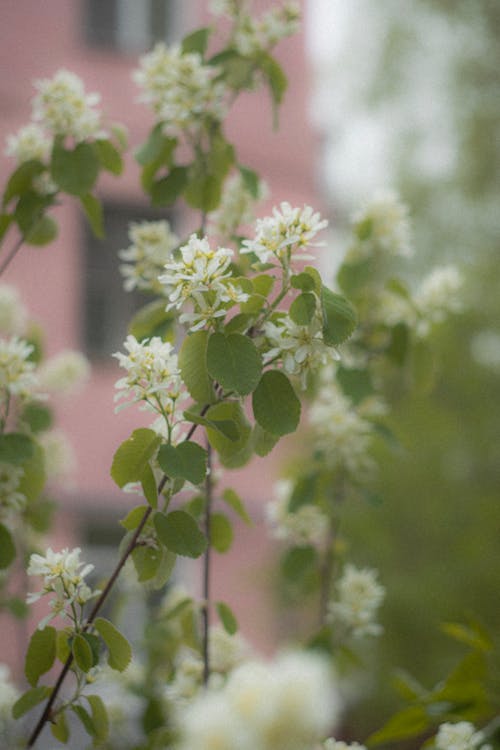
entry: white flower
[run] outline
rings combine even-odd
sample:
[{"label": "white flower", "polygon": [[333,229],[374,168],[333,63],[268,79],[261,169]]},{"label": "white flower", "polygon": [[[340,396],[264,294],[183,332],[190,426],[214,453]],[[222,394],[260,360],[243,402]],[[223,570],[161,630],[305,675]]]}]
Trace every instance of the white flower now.
[{"label": "white flower", "polygon": [[276,499],[268,503],[265,509],[266,519],[273,535],[277,539],[288,542],[293,545],[320,545],[324,542],[328,529],[328,518],[317,506],[309,504],[303,505],[291,513],[288,508],[292,487],[292,483],[288,480],[283,480],[275,484]]},{"label": "white flower", "polygon": [[222,673],[228,673],[248,658],[250,651],[250,647],[247,641],[238,632],[233,635],[228,634],[223,627],[218,625],[210,627],[209,638],[209,657],[211,670]]},{"label": "white flower", "polygon": [[349,563],[345,567],[337,586],[337,598],[330,602],[328,608],[329,618],[333,625],[339,624],[348,628],[356,638],[368,635],[378,635],[382,630],[381,626],[375,622],[377,612],[385,596],[385,588],[376,580],[377,571],[370,569],[359,569]]},{"label": "white flower", "polygon": [[198,692],[203,681],[204,664],[199,654],[190,649],[184,648],[179,653],[175,665],[175,674],[173,680],[165,687],[165,697],[169,700],[182,703],[193,698]]},{"label": "white flower", "polygon": [[173,417],[177,400],[185,398],[177,357],[173,350],[173,346],[157,337],[139,342],[130,334],[123,344],[128,354],[118,352],[112,355],[118,359],[120,366],[127,370],[127,375],[116,382],[115,387],[119,392],[115,395],[115,401],[125,398],[131,398],[130,403],[145,401],[154,410],[165,416]]},{"label": "white flower", "polygon": [[142,90],[141,100],[151,105],[158,119],[164,123],[165,132],[175,135],[187,129],[197,129],[208,117],[219,121],[224,117],[226,109],[224,102],[226,95],[225,86],[213,80],[218,72],[216,67],[204,64],[199,53],[183,53],[178,45],[169,48],[163,43],[158,43],[151,52],[141,57],[139,69],[134,72],[133,77]]},{"label": "white flower", "polygon": [[211,223],[211,233],[225,239],[229,239],[236,235],[239,227],[250,223],[254,220],[253,209],[256,202],[264,199],[267,194],[267,185],[259,180],[257,199],[250,193],[240,172],[236,172],[224,184],[220,204],[217,210],[208,215]]},{"label": "white flower", "polygon": [[47,476],[50,479],[60,479],[68,477],[74,470],[76,465],[76,461],[74,452],[64,432],[60,430],[51,430],[42,434],[39,439],[44,451],[44,463]]},{"label": "white flower", "polygon": [[31,555],[27,571],[28,575],[43,577],[43,590],[27,594],[27,602],[32,603],[38,600],[46,594],[52,593],[56,596],[50,600],[51,613],[39,623],[38,628],[43,629],[47,623],[57,615],[66,616],[72,616],[67,608],[74,604],[82,605],[99,594],[99,591],[92,591],[83,579],[94,569],[94,565],[81,563],[80,558],[81,548],[76,548],[70,551],[67,547],[60,552],[55,552],[49,547],[44,556],[35,553]]},{"label": "white flower", "polygon": [[50,79],[43,79],[35,82],[35,88],[39,91],[33,101],[33,119],[41,123],[51,134],[72,137],[77,143],[92,138],[99,138],[105,135],[101,127],[101,114],[93,108],[100,102],[100,96],[95,93],[86,93],[82,80],[72,72],[61,69]]},{"label": "white flower", "polygon": [[319,213],[315,213],[309,205],[301,208],[292,208],[288,202],[282,202],[279,209],[275,207],[273,211],[273,216],[257,220],[254,240],[244,240],[241,253],[254,253],[262,263],[273,262],[276,258],[283,267],[289,267],[292,258],[301,259],[307,259],[313,257],[303,252],[312,242],[317,233],[327,225],[328,221],[322,220]]},{"label": "white flower", "polygon": [[483,733],[476,730],[472,723],[465,721],[461,721],[456,723],[444,723],[440,725],[435,740],[436,747],[440,750],[475,750],[482,742],[484,738]]},{"label": "white flower", "polygon": [[300,8],[299,3],[290,0],[279,6],[275,6],[258,18],[256,18],[240,9],[235,14],[230,5],[226,2],[227,9],[224,14],[234,19],[236,25],[233,34],[233,43],[238,52],[245,56],[252,56],[264,50],[269,50],[280,40],[295,33],[299,29],[300,15]]},{"label": "white flower", "polygon": [[136,288],[151,291],[159,294],[163,291],[158,278],[173,250],[179,243],[179,237],[172,231],[168,221],[147,221],[131,224],[129,230],[129,236],[131,244],[128,248],[119,251],[119,257],[126,262],[119,267],[124,279],[124,287],[128,292]]},{"label": "white flower", "polygon": [[18,512],[24,509],[26,502],[26,496],[18,490],[21,480],[24,475],[24,470],[21,466],[17,466],[4,462],[0,462],[0,517],[11,512]]},{"label": "white flower", "polygon": [[340,468],[349,473],[358,480],[362,480],[372,475],[375,468],[374,462],[369,453],[373,431],[373,425],[360,414],[333,382],[321,388],[309,411],[309,419],[313,432],[313,439],[315,447],[322,453],[323,458],[332,469]]},{"label": "white flower", "polygon": [[18,164],[32,160],[38,160],[43,162],[48,159],[52,145],[51,141],[45,134],[42,128],[36,124],[31,123],[19,129],[15,134],[7,135],[7,143],[5,151],[6,155],[14,158]]},{"label": "white flower", "polygon": [[309,325],[298,325],[287,316],[282,317],[275,323],[269,321],[264,324],[263,331],[271,348],[265,354],[264,359],[266,363],[273,361],[278,358],[282,360],[283,369],[287,374],[301,377],[304,387],[308,372],[317,370],[320,366],[326,364],[331,357],[338,358],[337,352],[324,344],[321,321],[319,315],[315,315]]},{"label": "white flower", "polygon": [[29,359],[34,347],[18,337],[13,337],[7,340],[0,339],[0,401],[5,401],[8,396],[13,395],[22,398],[28,398],[32,396],[37,384],[37,379],[34,372],[36,366]]},{"label": "white flower", "polygon": [[418,333],[425,336],[428,332],[432,324],[442,322],[449,313],[461,312],[462,302],[459,294],[463,285],[463,278],[459,270],[453,265],[448,266],[435,268],[422,282],[415,295],[415,304],[421,317],[419,322]]},{"label": "white flower", "polygon": [[412,254],[412,249],[410,239],[411,234],[408,209],[394,192],[387,190],[379,190],[361,210],[354,214],[352,220],[358,241],[350,250],[347,257],[348,260],[356,260],[380,253],[391,256],[408,256]]},{"label": "white flower", "polygon": [[27,311],[16,288],[6,284],[0,284],[0,332],[5,335],[9,336],[16,335],[22,335],[25,331],[28,315]]},{"label": "white flower", "polygon": [[45,389],[61,394],[71,394],[77,392],[90,377],[90,364],[86,357],[80,352],[72,350],[64,350],[45,362],[40,368],[39,373],[40,382]]},{"label": "white flower", "polygon": [[366,747],[357,742],[347,743],[344,741],[335,740],[334,738],[329,738],[322,744],[322,750],[366,750]]},{"label": "white flower", "polygon": [[15,703],[19,696],[19,692],[12,682],[8,666],[4,664],[0,664],[0,718],[3,720],[7,720],[11,718],[11,712],[13,704]]}]

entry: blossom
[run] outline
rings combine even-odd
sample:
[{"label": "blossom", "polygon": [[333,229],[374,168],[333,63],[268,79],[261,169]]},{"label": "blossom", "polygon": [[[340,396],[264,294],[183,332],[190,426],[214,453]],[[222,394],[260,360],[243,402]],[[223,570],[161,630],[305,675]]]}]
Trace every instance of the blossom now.
[{"label": "blossom", "polygon": [[12,682],[8,666],[0,663],[0,718],[3,720],[7,720],[11,718],[11,712],[13,704],[15,703],[19,696],[19,692]]},{"label": "blossom", "polygon": [[373,431],[373,425],[352,404],[334,383],[323,385],[309,411],[309,419],[313,433],[313,443],[331,469],[341,469],[348,472],[359,481],[367,478],[373,473],[375,465],[369,453]]},{"label": "blossom", "polygon": [[128,291],[138,289],[162,293],[163,290],[158,278],[172,252],[179,243],[179,238],[172,230],[168,221],[147,221],[131,224],[129,230],[129,238],[131,243],[128,248],[119,251],[119,257],[127,263],[120,265],[120,271],[124,278],[124,288]]},{"label": "blossom", "polygon": [[358,242],[348,252],[347,260],[351,261],[369,257],[376,253],[391,256],[408,256],[412,254],[412,249],[410,239],[411,234],[408,208],[393,191],[386,190],[379,190],[364,207],[354,214],[352,220]]},{"label": "blossom", "polygon": [[231,635],[221,626],[217,625],[210,628],[209,637],[209,653],[210,667],[214,672],[225,673],[229,672],[248,658],[250,651],[250,647],[247,641],[238,633]]},{"label": "blossom", "polygon": [[64,432],[60,430],[51,430],[42,434],[39,439],[44,452],[44,462],[46,474],[49,479],[61,479],[69,476],[75,468],[76,462],[75,456],[72,448]]},{"label": "blossom", "polygon": [[288,508],[292,487],[292,483],[288,480],[283,480],[275,484],[276,499],[268,503],[265,510],[267,521],[275,538],[288,542],[293,545],[321,545],[326,537],[328,526],[328,518],[316,505],[306,504],[291,512]]},{"label": "blossom", "polygon": [[75,393],[88,379],[90,375],[90,365],[88,360],[82,353],[72,350],[64,350],[48,360],[40,367],[39,376],[41,385],[48,390],[63,394]]},{"label": "blossom", "polygon": [[[465,721],[461,721],[456,723],[447,722],[440,725],[435,740],[436,747],[440,750],[475,750],[484,738],[483,732],[477,731],[472,723]],[[487,745],[482,747],[486,749]]]},{"label": "blossom", "polygon": [[287,316],[280,317],[276,323],[268,320],[263,326],[263,331],[271,348],[265,354],[265,362],[273,361],[277,358],[281,359],[284,371],[288,374],[302,377],[303,385],[309,371],[314,371],[324,364],[332,357],[338,358],[337,351],[327,348],[323,339],[321,319],[317,313],[308,325],[298,325]]},{"label": "blossom", "polygon": [[18,490],[24,474],[24,469],[20,466],[15,465],[1,461],[0,464],[0,516],[10,511],[19,512],[26,506],[26,496]]},{"label": "blossom", "polygon": [[37,384],[37,379],[34,372],[35,366],[29,358],[35,348],[24,340],[15,336],[9,339],[0,339],[0,401],[4,401],[10,396],[17,396],[21,398],[30,398]]},{"label": "blossom", "polygon": [[0,332],[5,335],[9,336],[14,335],[22,335],[25,331],[28,315],[27,311],[16,288],[6,284],[0,284]]},{"label": "blossom", "polygon": [[101,113],[94,108],[101,101],[98,93],[86,93],[83,82],[76,74],[61,68],[51,79],[42,79],[35,82],[35,87],[38,92],[33,101],[33,120],[41,122],[44,127],[55,136],[68,136],[79,142],[105,135],[101,127]]},{"label": "blossom", "polygon": [[116,382],[115,387],[118,391],[115,397],[115,401],[125,398],[133,398],[130,402],[145,401],[152,408],[165,416],[173,417],[176,403],[183,395],[183,385],[178,364],[178,359],[170,343],[162,341],[158,336],[138,342],[133,335],[128,335],[124,344],[127,354],[119,352],[112,355],[118,359],[120,366],[127,370],[127,375]]},{"label": "blossom", "polygon": [[301,259],[311,258],[312,256],[302,253],[312,242],[318,232],[327,226],[327,221],[321,219],[320,214],[316,212],[309,206],[305,206],[301,209],[292,207],[288,202],[282,202],[279,209],[275,207],[272,216],[257,220],[254,240],[244,240],[241,253],[254,253],[262,263],[272,262],[276,259],[284,266],[289,267],[292,258]]},{"label": "blossom", "polygon": [[418,334],[426,336],[432,324],[442,322],[449,313],[459,312],[462,308],[462,302],[459,295],[463,285],[463,278],[458,268],[452,265],[435,268],[421,283],[415,294],[415,305],[422,319],[419,321]]},{"label": "blossom", "polygon": [[292,652],[278,656],[273,662],[248,661],[234,670],[224,685],[199,694],[179,715],[179,725],[181,729],[181,750],[209,750],[216,747],[223,750],[304,750],[320,739],[337,719],[340,709],[340,701],[327,662],[316,654]]},{"label": "blossom", "polygon": [[224,104],[226,89],[223,84],[215,80],[218,71],[215,66],[205,65],[200,55],[196,52],[184,53],[178,45],[170,47],[161,42],[156,44],[153,50],[140,58],[140,68],[133,73],[133,78],[142,90],[140,99],[150,105],[158,118],[162,122],[167,133],[174,135],[187,129],[196,129],[207,117],[220,121],[224,116],[226,109]]},{"label": "blossom", "polygon": [[68,613],[67,608],[74,604],[82,605],[99,594],[99,590],[94,591],[85,583],[84,579],[95,567],[91,564],[86,564],[80,561],[81,548],[75,548],[70,551],[67,547],[60,552],[55,552],[49,547],[44,556],[35,553],[31,555],[27,571],[28,575],[39,576],[43,578],[43,586],[41,591],[27,594],[27,600],[29,604],[35,602],[45,595],[51,593],[56,595],[50,601],[51,613],[40,621],[38,628],[43,629],[47,623],[57,615],[73,617],[73,613]]},{"label": "blossom", "polygon": [[230,238],[234,236],[240,226],[251,223],[254,219],[253,212],[253,207],[256,201],[263,200],[267,194],[267,185],[262,181],[258,181],[256,198],[250,193],[243,177],[239,171],[230,177],[224,184],[220,204],[217,210],[209,214],[209,219],[211,223],[211,232],[222,238]]},{"label": "blossom", "polygon": [[344,741],[335,740],[334,738],[328,738],[321,746],[322,750],[366,750],[366,747],[357,742],[347,743]]},{"label": "blossom", "polygon": [[375,621],[376,614],[385,596],[385,588],[376,580],[377,571],[368,568],[359,569],[349,563],[345,567],[337,586],[337,598],[330,602],[328,607],[329,619],[334,624],[339,624],[348,628],[356,638],[367,635],[378,635],[382,629]]},{"label": "blossom", "polygon": [[15,134],[7,135],[7,143],[5,151],[6,155],[14,158],[18,164],[32,160],[46,161],[48,159],[52,145],[52,141],[46,135],[42,128],[33,122],[19,129]]},{"label": "blossom", "polygon": [[300,13],[300,4],[293,0],[289,0],[280,5],[276,5],[256,19],[249,11],[246,3],[239,0],[214,0],[210,8],[215,15],[222,15],[232,20],[235,24],[232,34],[232,44],[242,56],[251,56],[270,49],[280,40],[295,33],[299,29]]}]

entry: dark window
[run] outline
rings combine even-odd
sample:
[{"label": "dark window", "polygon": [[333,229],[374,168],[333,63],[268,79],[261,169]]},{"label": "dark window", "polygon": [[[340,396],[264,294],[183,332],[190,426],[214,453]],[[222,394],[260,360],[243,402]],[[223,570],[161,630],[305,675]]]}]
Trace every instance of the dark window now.
[{"label": "dark window", "polygon": [[157,41],[173,42],[178,34],[178,25],[179,9],[183,6],[179,0],[83,0],[83,24],[85,41],[90,46],[134,53],[146,51]]},{"label": "dark window", "polygon": [[113,352],[121,349],[127,334],[127,326],[136,310],[154,298],[136,291],[126,292],[123,288],[123,278],[119,270],[120,261],[118,251],[129,246],[128,230],[130,223],[151,220],[168,219],[172,222],[172,218],[141,206],[105,202],[103,206],[106,235],[106,239],[99,239],[94,236],[86,223],[83,227],[84,258],[83,262],[84,284],[84,300],[82,344],[87,355],[92,359],[108,359]]}]

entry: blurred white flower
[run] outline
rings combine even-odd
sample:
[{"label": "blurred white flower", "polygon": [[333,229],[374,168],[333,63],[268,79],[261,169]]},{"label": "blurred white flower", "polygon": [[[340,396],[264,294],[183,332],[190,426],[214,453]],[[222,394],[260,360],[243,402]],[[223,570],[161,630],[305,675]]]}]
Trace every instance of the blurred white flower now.
[{"label": "blurred white flower", "polygon": [[242,225],[249,224],[254,220],[253,210],[256,203],[266,197],[268,192],[266,185],[263,181],[259,181],[257,190],[258,194],[256,198],[250,193],[240,172],[237,172],[225,181],[219,206],[217,210],[209,214],[209,219],[211,226],[211,233],[223,239],[231,239]]},{"label": "blurred white flower", "polygon": [[28,398],[33,395],[38,383],[35,373],[35,364],[29,359],[35,347],[21,339],[15,336],[9,339],[0,339],[0,402],[4,402],[11,396],[16,396],[22,398]]},{"label": "blurred white flower", "polygon": [[0,284],[0,332],[6,336],[21,335],[25,332],[28,316],[27,311],[16,288],[6,284]]},{"label": "blurred white flower", "polygon": [[418,324],[417,332],[423,336],[427,335],[432,324],[443,322],[448,314],[460,312],[463,306],[460,295],[463,285],[463,277],[458,268],[452,265],[438,267],[432,270],[429,274],[421,283],[415,294],[414,302],[421,318]]},{"label": "blurred white flower", "polygon": [[293,484],[288,480],[281,480],[275,484],[275,493],[277,497],[266,505],[265,509],[266,519],[272,534],[275,538],[289,543],[293,545],[322,545],[328,531],[328,518],[316,505],[304,504],[292,512],[288,510],[289,502]]},{"label": "blurred white flower", "polygon": [[15,134],[7,135],[7,143],[5,151],[6,155],[14,158],[18,164],[32,160],[38,160],[43,162],[48,159],[52,145],[52,141],[46,135],[41,127],[34,123],[21,127]]},{"label": "blurred white flower", "polygon": [[33,119],[41,124],[54,135],[66,136],[71,137],[77,142],[106,136],[101,127],[101,113],[94,108],[101,101],[98,93],[86,93],[83,82],[78,76],[67,70],[61,69],[50,79],[42,79],[35,82],[35,87],[38,92],[33,101]]},{"label": "blurred white flower", "polygon": [[494,371],[500,371],[500,332],[492,329],[486,329],[479,332],[472,337],[470,347],[472,356],[475,362]]},{"label": "blurred white flower", "polygon": [[275,322],[268,321],[263,326],[263,332],[271,347],[264,355],[265,363],[281,359],[284,371],[289,375],[300,376],[305,387],[307,373],[316,370],[333,358],[338,360],[339,356],[335,349],[326,346],[323,339],[321,318],[316,314],[308,325],[298,325],[287,316],[283,316]]},{"label": "blurred white flower", "polygon": [[477,730],[472,723],[465,721],[461,721],[456,723],[449,722],[441,724],[435,738],[435,743],[438,750],[475,750],[482,742],[484,738],[483,733]]},{"label": "blurred white flower", "polygon": [[119,257],[126,262],[119,267],[124,279],[124,287],[128,292],[136,288],[161,294],[163,289],[158,279],[173,250],[179,243],[179,238],[172,230],[168,221],[147,221],[131,224],[129,230],[129,237],[131,244],[128,248],[119,251]]},{"label": "blurred white flower", "polygon": [[321,750],[366,750],[366,747],[357,742],[347,743],[344,741],[335,740],[334,738],[328,738],[321,746]]},{"label": "blurred white flower", "polygon": [[210,668],[215,672],[224,673],[228,673],[248,658],[251,651],[249,643],[238,632],[231,636],[222,626],[216,625],[210,628],[209,637],[209,652]]},{"label": "blurred white flower", "polygon": [[86,382],[90,376],[91,368],[88,359],[80,352],[72,350],[64,350],[43,363],[39,370],[39,376],[41,385],[46,389],[54,392],[58,394],[72,394],[78,391]]},{"label": "blurred white flower", "polygon": [[76,460],[74,452],[65,433],[61,430],[51,430],[41,434],[39,438],[41,444],[44,451],[44,460],[45,468],[48,479],[60,480],[69,477],[75,469],[76,465]]},{"label": "blurred white flower", "polygon": [[11,711],[13,705],[19,697],[19,692],[11,680],[10,670],[7,665],[0,663],[0,718],[5,721],[11,719]]},{"label": "blurred white flower", "polygon": [[356,637],[361,637],[367,635],[378,635],[382,632],[382,628],[375,620],[379,608],[385,596],[385,589],[377,580],[377,571],[372,569],[359,569],[349,563],[345,567],[342,575],[338,582],[336,596],[328,605],[329,620],[334,626],[338,624],[344,626]]},{"label": "blurred white flower", "polygon": [[348,251],[347,261],[356,260],[378,254],[393,256],[408,256],[412,255],[411,236],[408,208],[393,191],[381,190],[376,192],[363,208],[356,212],[351,219],[358,242]]},{"label": "blurred white flower", "polygon": [[24,474],[24,469],[20,466],[13,465],[2,461],[0,464],[0,518],[12,512],[16,513],[22,510],[26,504],[26,497],[23,493],[19,491],[19,486]]}]

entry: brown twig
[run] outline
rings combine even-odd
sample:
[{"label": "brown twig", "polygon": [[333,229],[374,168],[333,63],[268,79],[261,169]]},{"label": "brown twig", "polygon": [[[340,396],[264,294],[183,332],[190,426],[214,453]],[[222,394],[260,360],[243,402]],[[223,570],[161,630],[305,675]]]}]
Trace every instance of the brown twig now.
[{"label": "brown twig", "polygon": [[211,557],[211,515],[213,495],[212,491],[213,487],[211,469],[211,446],[207,445],[208,458],[207,465],[207,473],[205,485],[205,506],[204,529],[208,544],[203,559],[203,594],[202,621],[202,644],[203,666],[203,682],[205,686],[209,683],[210,671],[209,636],[210,618],[210,579]]}]

